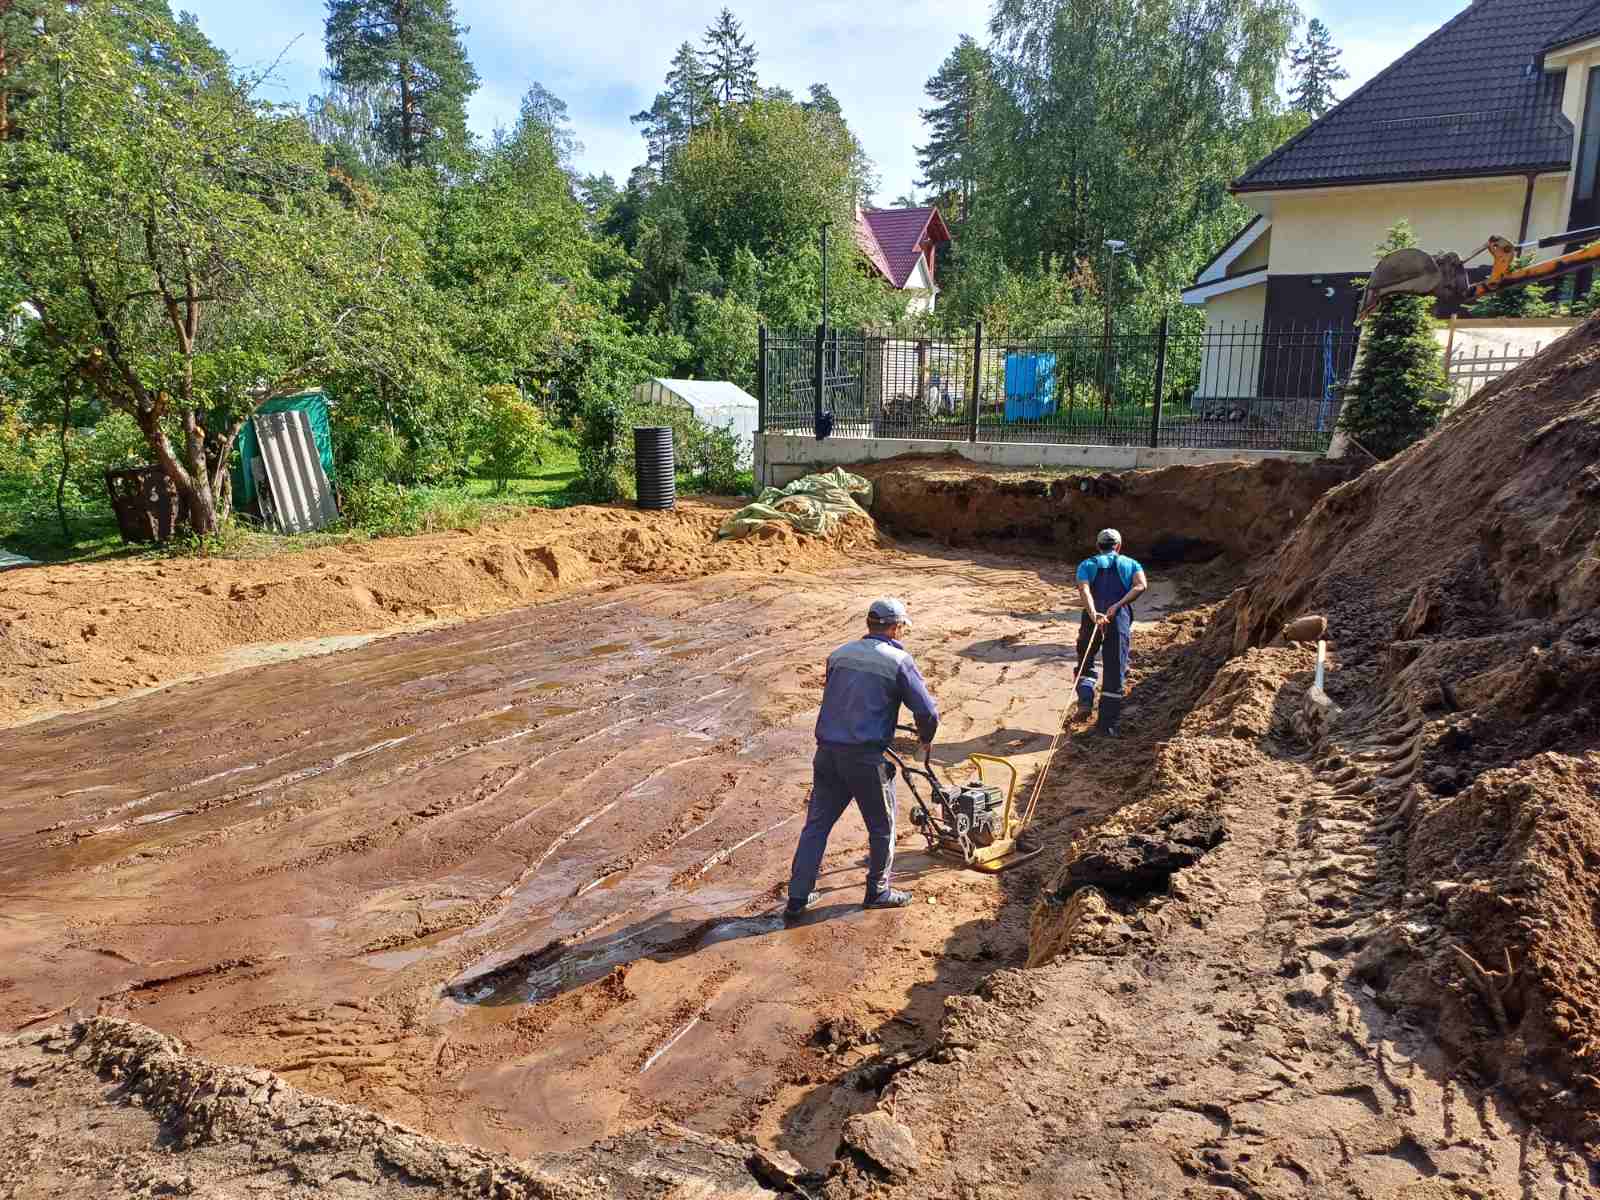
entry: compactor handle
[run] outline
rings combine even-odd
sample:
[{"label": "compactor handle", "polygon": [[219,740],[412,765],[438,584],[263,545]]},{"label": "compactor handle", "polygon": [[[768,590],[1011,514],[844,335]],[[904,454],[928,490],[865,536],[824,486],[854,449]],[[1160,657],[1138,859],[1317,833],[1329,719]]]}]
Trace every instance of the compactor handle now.
[{"label": "compactor handle", "polygon": [[[920,732],[914,725],[898,724],[896,730],[917,736],[920,741]],[[932,768],[931,759],[931,743],[924,754],[923,765],[924,769],[931,773]],[[891,757],[894,753],[890,751]]]}]

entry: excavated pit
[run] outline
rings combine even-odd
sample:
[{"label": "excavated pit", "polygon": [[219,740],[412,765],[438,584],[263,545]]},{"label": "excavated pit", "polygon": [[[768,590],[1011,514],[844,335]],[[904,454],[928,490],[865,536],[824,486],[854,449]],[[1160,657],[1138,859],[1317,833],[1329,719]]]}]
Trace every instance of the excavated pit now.
[{"label": "excavated pit", "polygon": [[984,468],[953,454],[905,456],[850,468],[875,482],[874,518],[890,529],[962,546],[1014,542],[1074,559],[1092,553],[1097,532],[1106,526],[1120,529],[1129,552],[1151,567],[1207,562],[1224,555],[1239,565],[1274,551],[1329,489],[1351,478],[1360,467],[1349,463],[1264,460],[1257,463],[1225,463],[1114,473],[1081,472],[1049,475]]},{"label": "excavated pit", "polygon": [[[1281,464],[1029,480],[900,459],[871,467],[886,528],[1030,551],[1033,557],[860,543],[771,572],[682,569],[660,582],[595,581],[539,607],[171,690],[0,735],[23,791],[0,807],[0,893],[27,906],[0,930],[9,969],[0,1004],[6,1026],[99,1006],[185,1038],[191,1054],[273,1072],[299,1093],[355,1104],[428,1134],[580,1171],[591,1161],[636,1164],[587,1195],[627,1195],[651,1169],[738,1196],[799,1185],[813,1195],[1173,1195],[1197,1183],[1260,1195],[1402,1195],[1408,1181],[1473,1177],[1436,1113],[1476,1103],[1483,1177],[1510,1180],[1504,1147],[1521,1145],[1524,1196],[1585,1171],[1497,1106],[1498,1082],[1555,1132],[1583,1135],[1584,1100],[1571,1083],[1583,1006],[1579,912],[1591,898],[1590,775],[1558,747],[1591,727],[1557,722],[1554,695],[1571,681],[1586,698],[1594,638],[1564,613],[1562,583],[1536,584],[1510,627],[1494,581],[1466,586],[1481,557],[1389,587],[1373,561],[1340,564],[1384,513],[1364,478],[1316,499],[1348,471]],[[790,932],[774,919],[804,787],[820,660],[872,591],[898,591],[922,617],[914,648],[950,713],[945,760],[976,750],[1015,755],[1036,771],[1064,717],[1077,619],[1066,599],[1072,568],[1102,525],[1116,525],[1166,590],[1141,607],[1125,741],[1111,754],[1069,737],[1040,808],[1046,858],[998,879],[956,871],[902,843],[901,869],[920,897],[913,911],[866,914],[857,908],[864,840],[848,818],[835,836],[820,911]],[[1328,612],[1337,661],[1328,687],[1347,713],[1313,763],[1294,731],[1312,652],[1257,645],[1308,609]],[[1195,836],[1173,837],[1156,887],[1106,903],[1065,882],[1094,847],[1131,846],[1181,809]],[[1391,1011],[1435,1014],[1445,1049],[1486,1069],[1435,1094],[1452,1069]],[[1263,575],[1248,563],[1309,509],[1319,551],[1291,541]],[[1485,538],[1442,529],[1420,533],[1418,546],[1470,541],[1537,575],[1540,563]],[[1417,940],[1404,923],[1438,919],[1409,895],[1458,911],[1449,939]],[[1561,528],[1570,580],[1585,574],[1583,507]],[[1429,788],[1405,807],[1376,801],[1394,779]],[[1412,1114],[1389,1098],[1404,1062]],[[690,1167],[661,1151],[692,1144]],[[1260,905],[1263,934],[1240,924]]]}]

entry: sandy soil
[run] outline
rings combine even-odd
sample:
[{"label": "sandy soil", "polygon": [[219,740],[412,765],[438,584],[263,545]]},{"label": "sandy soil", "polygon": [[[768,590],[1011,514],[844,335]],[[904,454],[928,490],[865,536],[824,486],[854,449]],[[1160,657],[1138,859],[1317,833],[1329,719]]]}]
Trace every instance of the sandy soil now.
[{"label": "sandy soil", "polygon": [[[877,1102],[920,1155],[915,1170],[890,1173],[868,1154],[848,1152],[818,1191],[833,1200],[861,1196],[1122,1200],[1126,1197],[1356,1198],[1562,1200],[1596,1195],[1600,1174],[1585,1153],[1530,1126],[1508,1092],[1461,1063],[1414,1014],[1396,1009],[1383,992],[1387,945],[1360,936],[1386,866],[1381,843],[1349,782],[1304,756],[1291,730],[1311,673],[1309,651],[1259,650],[1221,666],[1212,679],[1185,668],[1207,655],[1205,637],[1185,649],[1162,675],[1171,704],[1121,764],[1080,752],[1065,763],[1056,786],[1075,796],[1118,792],[1134,802],[1075,843],[1077,861],[1174,810],[1221,818],[1227,833],[1220,845],[1152,891],[1118,895],[1079,891],[1067,864],[1033,913],[1036,969],[997,971],[974,995],[952,998],[942,1030],[944,1052],[891,1076]],[[1340,745],[1366,779],[1406,757],[1413,729],[1390,723]]]},{"label": "sandy soil", "polygon": [[774,574],[829,565],[877,542],[876,532],[867,522],[849,522],[831,539],[806,538],[782,528],[755,540],[717,541],[714,536],[732,503],[684,502],[673,512],[645,514],[618,506],[530,512],[486,529],[343,545],[255,560],[194,558],[33,567],[0,573],[0,727],[87,708],[185,679],[200,678],[275,659],[339,649],[380,634],[419,629],[532,603],[578,588],[600,588],[621,580],[681,581],[723,571],[759,569]]},{"label": "sandy soil", "polygon": [[298,1200],[416,1200],[420,1197],[455,1200],[749,1200],[772,1195],[754,1180],[750,1150],[662,1122],[581,1152],[523,1160],[443,1143],[369,1112],[306,1094],[265,1070],[221,1067],[199,1060],[180,1043],[134,1022],[94,1018],[0,1042],[0,1166],[0,1187],[9,1200],[183,1196],[230,1200],[267,1196]]},{"label": "sandy soil", "polygon": [[[1072,614],[1063,603],[1069,569],[1047,561],[880,551],[873,560],[819,574],[727,574],[674,584],[642,584],[170,689],[106,709],[0,733],[11,788],[0,818],[1,957],[0,1021],[12,1027],[55,1008],[133,1016],[220,1062],[269,1068],[307,1091],[368,1106],[431,1133],[514,1154],[573,1149],[662,1116],[723,1137],[753,1129],[819,1168],[832,1161],[842,1121],[871,1097],[812,1102],[811,1075],[838,1065],[809,1043],[823,1020],[898,1018],[869,1053],[925,1044],[949,994],[969,990],[1006,955],[1025,955],[1025,913],[1004,950],[980,931],[1003,914],[1003,884],[930,860],[907,828],[900,869],[920,896],[911,913],[861,912],[863,834],[857,820],[842,822],[825,869],[823,906],[796,931],[774,917],[804,799],[821,663],[876,593],[903,593],[918,618],[915,650],[947,713],[939,760],[954,765],[975,749],[1012,756],[1028,775],[1050,745],[1070,698]],[[929,954],[957,925],[970,927],[968,942],[940,957]],[[1157,618],[1166,585],[1142,607]]]},{"label": "sandy soil", "polygon": [[[67,1010],[127,1015],[191,1043],[159,1077],[213,1080],[193,1056],[272,1072],[266,1103],[353,1103],[382,1116],[356,1140],[355,1188],[400,1120],[572,1189],[596,1162],[621,1164],[588,1195],[695,1196],[1114,1197],[1568,1200],[1600,1194],[1594,916],[1600,908],[1595,681],[1600,349],[1593,324],[1485,394],[1430,443],[1352,483],[1219,473],[1209,529],[1177,501],[1155,518],[1123,492],[1056,493],[1057,480],[942,479],[917,496],[904,463],[891,467],[894,512],[951,540],[994,535],[1062,546],[1062,560],[891,546],[819,547],[789,572],[692,570],[471,622],[215,679],[0,734],[13,788],[0,812],[0,1026],[38,1028]],[[1068,727],[1040,807],[1047,855],[998,878],[951,870],[903,836],[901,866],[920,897],[908,912],[860,911],[864,839],[853,817],[835,835],[820,912],[788,932],[774,918],[803,794],[820,664],[871,591],[900,591],[922,617],[914,648],[952,716],[941,759],[987,749],[1039,768],[1068,703],[1073,616],[1062,600],[1080,529],[1111,523],[1198,565],[1156,573],[1169,590],[1141,614],[1125,739],[1110,747]],[[122,1062],[140,1027],[91,1023],[39,1045],[0,1050],[0,1120],[48,1076],[66,1104],[87,1104],[129,1155],[149,1149],[92,1072]],[[1309,610],[1329,615],[1335,712],[1304,721],[1314,652],[1270,643],[1280,623]],[[194,1179],[215,1188],[230,1168],[265,1181],[279,1142],[258,1129],[255,1167],[223,1158]],[[1266,563],[1237,561],[1295,513],[1303,495],[1311,514]],[[456,1179],[428,1175],[449,1147],[408,1142],[422,1162],[418,1194],[455,1195]],[[195,1126],[169,1088],[154,1146]],[[729,1144],[740,1137],[786,1167],[787,1185]],[[100,1172],[107,1196],[151,1194],[148,1184]],[[1006,528],[964,527],[986,503]]]}]

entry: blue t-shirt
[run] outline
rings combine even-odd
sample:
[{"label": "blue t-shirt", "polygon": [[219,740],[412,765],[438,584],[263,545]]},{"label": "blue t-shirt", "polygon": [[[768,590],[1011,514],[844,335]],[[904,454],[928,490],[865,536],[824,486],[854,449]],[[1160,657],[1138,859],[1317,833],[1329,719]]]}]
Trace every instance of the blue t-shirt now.
[{"label": "blue t-shirt", "polygon": [[1115,568],[1122,585],[1123,594],[1130,590],[1137,575],[1144,568],[1135,560],[1122,554],[1101,554],[1082,561],[1077,571],[1076,578],[1078,582],[1093,583],[1100,572]]}]

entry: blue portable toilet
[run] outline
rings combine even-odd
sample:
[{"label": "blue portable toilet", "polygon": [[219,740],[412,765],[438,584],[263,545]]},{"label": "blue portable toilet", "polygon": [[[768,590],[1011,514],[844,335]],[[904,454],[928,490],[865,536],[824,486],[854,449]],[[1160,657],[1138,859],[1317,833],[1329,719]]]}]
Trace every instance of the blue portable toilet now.
[{"label": "blue portable toilet", "polygon": [[1005,422],[1013,422],[1037,420],[1053,415],[1056,410],[1055,392],[1057,357],[1054,353],[1012,353],[1007,354],[1005,362]]}]

